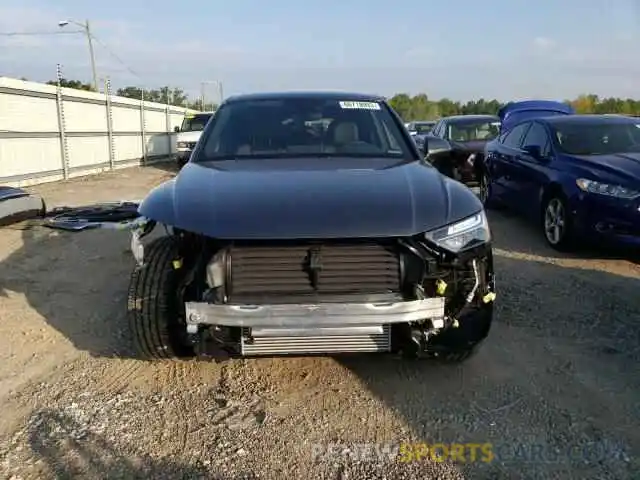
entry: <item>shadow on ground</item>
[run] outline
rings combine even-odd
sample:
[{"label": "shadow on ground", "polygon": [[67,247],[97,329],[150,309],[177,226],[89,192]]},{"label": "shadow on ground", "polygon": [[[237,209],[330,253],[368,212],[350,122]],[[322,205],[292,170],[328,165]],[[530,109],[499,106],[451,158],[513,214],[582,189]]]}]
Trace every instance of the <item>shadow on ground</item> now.
[{"label": "shadow on ground", "polygon": [[[477,357],[463,365],[442,367],[421,362],[398,362],[385,357],[341,359],[341,363],[356,374],[361,383],[410,426],[413,439],[427,442],[492,443],[497,460],[466,467],[474,472],[472,478],[633,478],[640,466],[629,454],[640,449],[640,368],[640,280],[613,274],[513,258],[497,253],[498,295],[496,321],[488,341]],[[133,264],[127,233],[100,231],[65,233],[37,227],[14,232],[22,245],[1,262],[0,295],[16,292],[25,295],[29,305],[78,348],[97,356],[133,356],[125,316],[125,303],[129,277]],[[509,217],[491,215],[497,248],[548,254],[538,232]],[[42,436],[43,427],[32,434],[32,448],[54,465],[59,454]],[[99,460],[98,468],[118,476],[115,464],[124,462],[131,475],[139,475],[140,467],[125,459],[114,461]],[[188,468],[147,459],[156,472],[167,468],[179,475],[195,474]],[[60,413],[44,411],[41,425],[72,422]],[[89,456],[89,442],[70,439],[68,443]],[[92,443],[105,450],[109,448],[96,436]]]},{"label": "shadow on ground", "polygon": [[440,365],[424,362],[390,361],[383,357],[357,357],[340,360],[365,386],[410,427],[415,441],[431,443],[491,444],[495,459],[485,464],[480,453],[473,463],[468,448],[462,470],[472,478],[593,478],[632,479],[640,467],[632,453],[640,451],[639,415],[640,389],[640,296],[640,279],[631,279],[599,271],[576,269],[498,256],[495,262],[499,280],[496,317],[490,336],[476,356],[463,365]]},{"label": "shadow on ground", "polygon": [[91,425],[82,425],[71,415],[58,411],[46,409],[34,413],[29,420],[28,433],[28,442],[34,460],[44,466],[39,473],[39,478],[71,479],[76,478],[140,479],[206,479],[216,480],[251,479],[246,475],[217,475],[201,465],[184,465],[172,460],[155,458],[145,454],[139,454],[134,447],[129,452],[118,449],[100,435],[91,431]]},{"label": "shadow on ground", "polygon": [[[37,225],[32,227],[22,224],[14,227],[23,229],[20,233],[22,245],[0,263],[0,296],[7,296],[13,293],[25,295],[28,305],[44,318],[49,325],[64,335],[78,349],[96,356],[132,357],[132,347],[126,319],[126,298],[130,274],[135,264],[130,250],[128,233],[105,230],[97,230],[74,233],[58,231]],[[4,235],[11,229],[3,229]]]}]

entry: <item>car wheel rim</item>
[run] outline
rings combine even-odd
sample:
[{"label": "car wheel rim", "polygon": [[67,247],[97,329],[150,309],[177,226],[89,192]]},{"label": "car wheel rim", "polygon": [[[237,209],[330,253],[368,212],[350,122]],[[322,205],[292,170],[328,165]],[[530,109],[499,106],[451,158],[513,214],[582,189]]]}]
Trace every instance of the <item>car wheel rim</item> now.
[{"label": "car wheel rim", "polygon": [[484,205],[485,202],[486,203],[489,197],[489,183],[488,179],[486,175],[483,175],[481,179],[480,190],[480,199]]},{"label": "car wheel rim", "polygon": [[545,211],[544,225],[546,237],[550,243],[557,244],[562,240],[565,230],[565,216],[564,207],[560,199],[552,199],[548,204]]}]

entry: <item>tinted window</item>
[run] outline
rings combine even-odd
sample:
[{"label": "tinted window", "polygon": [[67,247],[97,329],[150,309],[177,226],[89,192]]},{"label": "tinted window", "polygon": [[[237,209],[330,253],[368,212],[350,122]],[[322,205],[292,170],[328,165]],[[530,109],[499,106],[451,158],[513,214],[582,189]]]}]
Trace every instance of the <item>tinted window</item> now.
[{"label": "tinted window", "polygon": [[546,156],[549,152],[549,148],[548,135],[546,130],[542,124],[535,122],[531,126],[524,139],[522,143],[523,146],[527,146],[531,145],[540,147],[541,153]]},{"label": "tinted window", "polygon": [[228,159],[282,158],[303,156],[344,157],[384,157],[412,159],[414,154],[402,135],[401,127],[397,123],[385,103],[302,97],[291,98],[260,100],[240,100],[223,105],[217,113],[215,123],[207,131],[203,140],[203,148],[195,162]]},{"label": "tinted window", "polygon": [[413,130],[420,134],[429,133],[432,129],[434,125],[432,122],[416,122],[413,126]]},{"label": "tinted window", "polygon": [[640,122],[631,121],[629,122],[566,122],[555,123],[552,127],[558,148],[565,153],[576,155],[595,155],[634,152],[640,152]]},{"label": "tinted window", "polygon": [[481,120],[471,121],[468,120],[464,121],[457,121],[449,124],[449,129],[448,138],[455,142],[484,141],[492,140],[498,136],[500,128],[500,122],[496,120]]},{"label": "tinted window", "polygon": [[529,123],[526,123],[515,126],[511,131],[506,134],[504,139],[502,143],[506,146],[512,148],[520,148],[522,138],[528,128],[530,124]]},{"label": "tinted window", "polygon": [[439,126],[437,136],[441,137],[442,138],[446,138],[447,123],[448,122],[444,121],[439,124]]},{"label": "tinted window", "polygon": [[184,132],[195,131],[202,131],[213,114],[201,114],[189,115],[189,114],[184,117],[180,130]]}]

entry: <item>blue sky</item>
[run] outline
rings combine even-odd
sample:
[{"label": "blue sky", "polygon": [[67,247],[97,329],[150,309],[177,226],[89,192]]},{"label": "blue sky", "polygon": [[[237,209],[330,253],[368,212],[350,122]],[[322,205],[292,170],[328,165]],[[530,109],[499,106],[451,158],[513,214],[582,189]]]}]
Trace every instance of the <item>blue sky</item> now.
[{"label": "blue sky", "polygon": [[[221,80],[226,94],[268,90],[297,89],[342,89],[384,94],[423,92],[434,98],[447,97],[458,100],[484,97],[504,100],[524,98],[568,98],[583,92],[640,98],[640,0],[514,0],[393,2],[377,0],[271,1],[244,0],[197,2],[115,0],[92,2],[77,0],[0,0],[0,32],[56,31],[59,19],[90,20],[99,43],[95,46],[99,77],[108,75],[117,86],[139,84],[149,87],[171,84],[197,96],[202,80]],[[0,74],[42,81],[55,77],[56,62],[62,64],[66,77],[90,80],[89,57],[85,40],[80,34],[0,37]],[[209,85],[206,95],[215,98],[217,89]]]}]

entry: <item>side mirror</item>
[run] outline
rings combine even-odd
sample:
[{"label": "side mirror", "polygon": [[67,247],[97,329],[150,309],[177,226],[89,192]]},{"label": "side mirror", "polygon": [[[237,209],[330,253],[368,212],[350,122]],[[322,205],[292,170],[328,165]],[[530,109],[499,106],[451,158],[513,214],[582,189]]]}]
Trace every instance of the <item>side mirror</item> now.
[{"label": "side mirror", "polygon": [[451,154],[453,150],[452,145],[448,142],[438,137],[431,136],[429,139],[426,135],[425,138],[424,145],[425,149],[425,153],[430,159],[445,157]]},{"label": "side mirror", "polygon": [[180,132],[180,128],[179,126],[175,126],[174,128],[174,132],[176,133]]},{"label": "side mirror", "polygon": [[523,147],[523,149],[526,153],[532,157],[537,160],[544,160],[544,158],[541,151],[540,146],[536,145],[527,145]]}]

